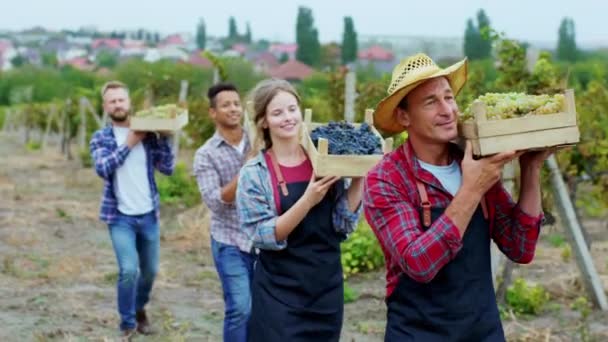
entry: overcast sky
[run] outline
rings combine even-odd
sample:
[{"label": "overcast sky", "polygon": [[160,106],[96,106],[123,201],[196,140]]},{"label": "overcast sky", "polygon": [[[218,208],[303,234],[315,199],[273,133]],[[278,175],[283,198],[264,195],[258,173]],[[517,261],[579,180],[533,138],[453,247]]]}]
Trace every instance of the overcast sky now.
[{"label": "overcast sky", "polygon": [[436,0],[432,1],[382,0],[227,0],[95,0],[5,0],[0,7],[0,29],[22,29],[38,25],[52,29],[76,29],[82,26],[94,26],[103,30],[135,29],[141,27],[159,31],[165,34],[173,32],[193,32],[199,18],[204,18],[209,36],[226,35],[228,30],[228,17],[235,16],[240,33],[245,31],[245,22],[250,23],[254,39],[264,38],[272,40],[295,41],[295,23],[298,5],[311,7],[322,42],[340,41],[344,16],[353,16],[356,31],[361,35],[383,34],[390,35],[463,36],[467,18],[473,17],[479,8],[484,8],[494,28],[513,38],[549,42],[556,41],[559,23],[564,16],[570,16],[575,20],[577,41],[594,43],[599,42],[608,43],[608,0]]}]

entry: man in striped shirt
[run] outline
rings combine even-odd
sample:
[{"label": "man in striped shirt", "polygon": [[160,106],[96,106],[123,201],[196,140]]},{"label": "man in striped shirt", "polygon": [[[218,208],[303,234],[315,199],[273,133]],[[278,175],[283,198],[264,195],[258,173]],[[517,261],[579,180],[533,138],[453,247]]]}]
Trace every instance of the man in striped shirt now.
[{"label": "man in striped shirt", "polygon": [[[407,131],[408,138],[404,144],[386,156],[366,177],[364,196],[364,210],[366,218],[377,237],[385,254],[387,283],[386,300],[388,308],[385,341],[505,341],[497,307],[490,268],[490,244],[492,239],[507,257],[518,263],[529,263],[533,258],[542,218],[541,206],[540,173],[543,163],[552,151],[530,152],[505,152],[487,158],[473,159],[469,142],[464,152],[451,142],[457,138],[458,107],[454,99],[466,81],[466,59],[444,69],[439,68],[427,55],[419,54],[405,59],[395,68],[388,95],[378,106],[375,113],[375,125],[382,130],[394,134]],[[501,169],[506,163],[517,158],[521,167],[521,180],[518,204],[514,203],[500,182]]]},{"label": "man in striped shirt", "polygon": [[211,212],[211,242],[212,252],[217,271],[223,287],[225,306],[224,333],[224,341],[245,341],[247,324],[251,308],[250,282],[253,270],[254,255],[252,251],[252,243],[244,231],[240,229],[235,199],[239,172],[250,149],[250,144],[247,136],[241,125],[242,107],[239,95],[235,86],[227,83],[213,85],[207,92],[210,103],[210,116],[215,121],[216,130],[213,136],[201,147],[195,153],[193,169],[204,202]]}]

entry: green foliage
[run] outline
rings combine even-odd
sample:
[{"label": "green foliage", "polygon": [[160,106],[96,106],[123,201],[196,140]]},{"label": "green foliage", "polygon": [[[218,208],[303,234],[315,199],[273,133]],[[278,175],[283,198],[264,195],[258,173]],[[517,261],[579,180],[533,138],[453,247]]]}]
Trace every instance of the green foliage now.
[{"label": "green foliage", "polygon": [[354,302],[358,299],[359,295],[353,288],[349,286],[348,282],[344,281],[344,293],[343,295],[344,299],[344,303],[349,303]]},{"label": "green foliage", "polygon": [[492,42],[490,38],[489,40],[488,34],[491,30],[490,21],[484,10],[480,9],[477,14],[478,31],[480,35],[478,43],[479,57],[482,59],[491,57],[492,49]]},{"label": "green foliage", "polygon": [[467,22],[464,37],[464,54],[471,60],[477,60],[490,58],[492,51],[492,42],[488,35],[491,30],[489,19],[482,8],[477,12],[477,25],[475,25],[472,19],[468,19]]},{"label": "green foliage", "polygon": [[237,39],[238,39],[239,33],[238,35],[238,30],[235,18],[234,17],[230,17],[229,20],[229,26],[228,39],[233,40],[233,41]]},{"label": "green foliage", "polygon": [[570,18],[566,18],[561,21],[558,32],[557,55],[558,59],[566,61],[573,62],[577,60],[578,56],[578,52],[575,39],[575,30],[574,21]]},{"label": "green foliage", "polygon": [[81,149],[79,152],[79,157],[83,168],[89,168],[93,167],[93,160],[89,150],[87,149]]},{"label": "green foliage", "polygon": [[[63,100],[72,94],[79,88],[85,88],[92,89],[101,84],[104,80],[92,73],[77,70],[70,67],[59,69],[44,67],[36,67],[28,65],[23,67],[11,70],[2,74],[0,81],[0,105],[9,105],[32,101],[35,102],[47,102],[58,99]],[[22,97],[11,99],[15,93],[23,89],[32,87],[31,98],[27,97]]]},{"label": "green foliage", "polygon": [[342,248],[341,260],[345,277],[355,274],[375,270],[384,265],[384,256],[380,246],[372,230],[363,219],[359,224],[357,229],[351,234],[347,240],[342,243],[341,250]]},{"label": "green foliage", "polygon": [[545,305],[550,297],[544,288],[540,284],[534,285],[529,285],[523,278],[517,278],[507,290],[506,295],[506,302],[509,306],[516,314],[535,315],[542,313]]},{"label": "green foliage", "polygon": [[564,245],[562,248],[560,255],[563,262],[568,262],[571,260],[572,254],[572,250],[570,246],[571,245]]},{"label": "green foliage", "polygon": [[204,21],[205,20],[201,18],[197,26],[196,31],[196,38],[195,38],[197,46],[199,49],[204,50],[206,45],[206,26]]},{"label": "green foliage", "polygon": [[282,64],[288,61],[289,59],[289,55],[285,52],[281,54],[278,61],[279,61],[280,64]]},{"label": "green foliage", "polygon": [[296,57],[299,61],[311,66],[319,66],[321,59],[321,47],[319,41],[317,29],[314,26],[314,21],[312,11],[310,8],[301,6],[298,9],[296,24],[296,42],[298,46]]},{"label": "green foliage", "polygon": [[157,182],[161,203],[169,205],[185,207],[192,207],[200,202],[200,196],[197,184],[193,177],[183,163],[178,163],[175,167],[174,173],[170,176],[159,174],[157,178]]},{"label": "green foliage", "polygon": [[245,94],[248,90],[253,88],[256,84],[264,78],[264,76],[256,72],[251,64],[244,59],[239,57],[235,58],[226,58],[223,60],[226,70],[226,80],[235,84],[242,94]]},{"label": "green foliage", "polygon": [[27,150],[31,151],[35,151],[40,150],[41,146],[41,145],[40,141],[32,141],[34,140],[27,142],[25,146]]},{"label": "green foliage", "polygon": [[116,78],[127,84],[131,91],[132,102],[136,109],[143,104],[144,96],[146,89],[151,91],[156,104],[162,104],[172,102],[176,102],[179,92],[182,80],[188,81],[189,87],[188,94],[194,94],[201,96],[211,84],[212,78],[212,71],[209,69],[202,69],[196,66],[184,63],[176,63],[167,60],[163,60],[153,63],[148,63],[136,60],[131,60],[121,64],[115,69]]},{"label": "green foliage", "polygon": [[97,54],[96,59],[96,64],[100,67],[110,68],[114,68],[118,63],[118,57],[116,53],[108,51],[102,51]]},{"label": "green foliage", "polygon": [[497,45],[498,67],[497,66],[498,75],[494,87],[498,92],[525,92],[527,87],[526,81],[529,77],[529,73],[527,69],[526,51],[524,47],[515,40],[507,39],[498,39],[496,45]]},{"label": "green foliage", "polygon": [[206,140],[212,136],[215,130],[215,125],[214,123],[208,114],[209,108],[209,103],[207,98],[196,98],[188,101],[189,113],[189,123],[184,129],[192,141],[192,145],[196,147],[201,146]]},{"label": "green foliage", "polygon": [[46,67],[57,67],[58,65],[58,61],[55,53],[47,52],[43,53],[42,53],[41,57],[42,61],[42,65]]},{"label": "green foliage", "polygon": [[218,71],[219,76],[220,80],[218,81],[223,81],[227,80],[228,77],[226,67],[222,59],[214,54],[210,51],[209,52],[208,50],[203,52],[203,56],[210,60],[213,65]]},{"label": "green foliage", "polygon": [[358,49],[357,34],[354,28],[354,25],[352,17],[344,17],[344,28],[342,41],[341,60],[343,65],[356,61]]},{"label": "green foliage", "polygon": [[580,312],[583,317],[583,319],[586,319],[592,312],[593,307],[592,305],[587,298],[583,296],[578,296],[575,300],[571,305],[571,309],[575,310]]},{"label": "green foliage", "polygon": [[556,233],[549,235],[547,238],[549,242],[552,246],[557,248],[561,247],[566,244],[566,240],[563,235]]}]

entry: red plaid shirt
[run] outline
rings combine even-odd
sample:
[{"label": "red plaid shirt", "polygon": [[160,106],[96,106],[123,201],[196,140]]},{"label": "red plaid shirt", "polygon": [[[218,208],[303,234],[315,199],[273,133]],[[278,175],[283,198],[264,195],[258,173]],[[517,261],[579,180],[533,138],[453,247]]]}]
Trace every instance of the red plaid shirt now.
[{"label": "red plaid shirt", "polygon": [[[434,221],[427,231],[423,231],[420,214],[420,199],[416,185],[416,178],[425,184],[432,207],[446,208],[453,198],[430,172],[421,168],[410,145],[408,141],[402,146],[389,154],[366,176],[363,202],[365,216],[380,243],[385,256],[387,273],[387,298],[392,292],[403,272],[414,280],[425,283],[431,281],[442,267],[454,258],[462,247],[461,237],[458,229],[450,219],[444,214]],[[491,235],[500,250],[510,259],[518,263],[529,263],[533,258],[543,215],[532,217],[523,212],[513,201],[500,182],[487,192],[486,197]],[[454,147],[453,156],[457,161],[462,161],[462,152]]]}]

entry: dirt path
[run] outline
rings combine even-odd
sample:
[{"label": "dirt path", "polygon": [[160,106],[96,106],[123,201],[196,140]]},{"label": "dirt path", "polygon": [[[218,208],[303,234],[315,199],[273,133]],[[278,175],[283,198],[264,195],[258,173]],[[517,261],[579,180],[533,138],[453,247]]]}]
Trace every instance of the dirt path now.
[{"label": "dirt path", "polygon": [[[117,270],[106,226],[97,220],[97,215],[102,183],[92,169],[82,169],[76,162],[66,162],[52,146],[47,152],[27,151],[14,137],[0,135],[0,324],[0,341],[99,341],[116,340],[118,319],[115,301],[115,284]],[[205,209],[195,208],[182,213],[162,210],[161,268],[148,311],[162,331],[152,338],[137,337],[135,341],[221,341],[223,304],[220,285],[209,253]],[[517,269],[515,274],[544,283],[554,296],[551,310],[532,319],[505,320],[505,329],[512,340],[544,340],[549,332],[552,341],[579,340],[580,313],[569,308],[572,301],[583,293],[576,281],[577,275],[574,261],[561,262],[560,249],[544,242],[534,263]],[[348,283],[359,295],[359,300],[345,305],[343,341],[382,341],[385,313],[384,294],[384,271],[378,271],[349,279]],[[598,224],[598,241],[594,243],[594,256],[604,280],[608,283],[608,236],[601,235],[602,225]],[[608,329],[608,316],[594,311],[587,327],[589,334],[597,337]]]}]

